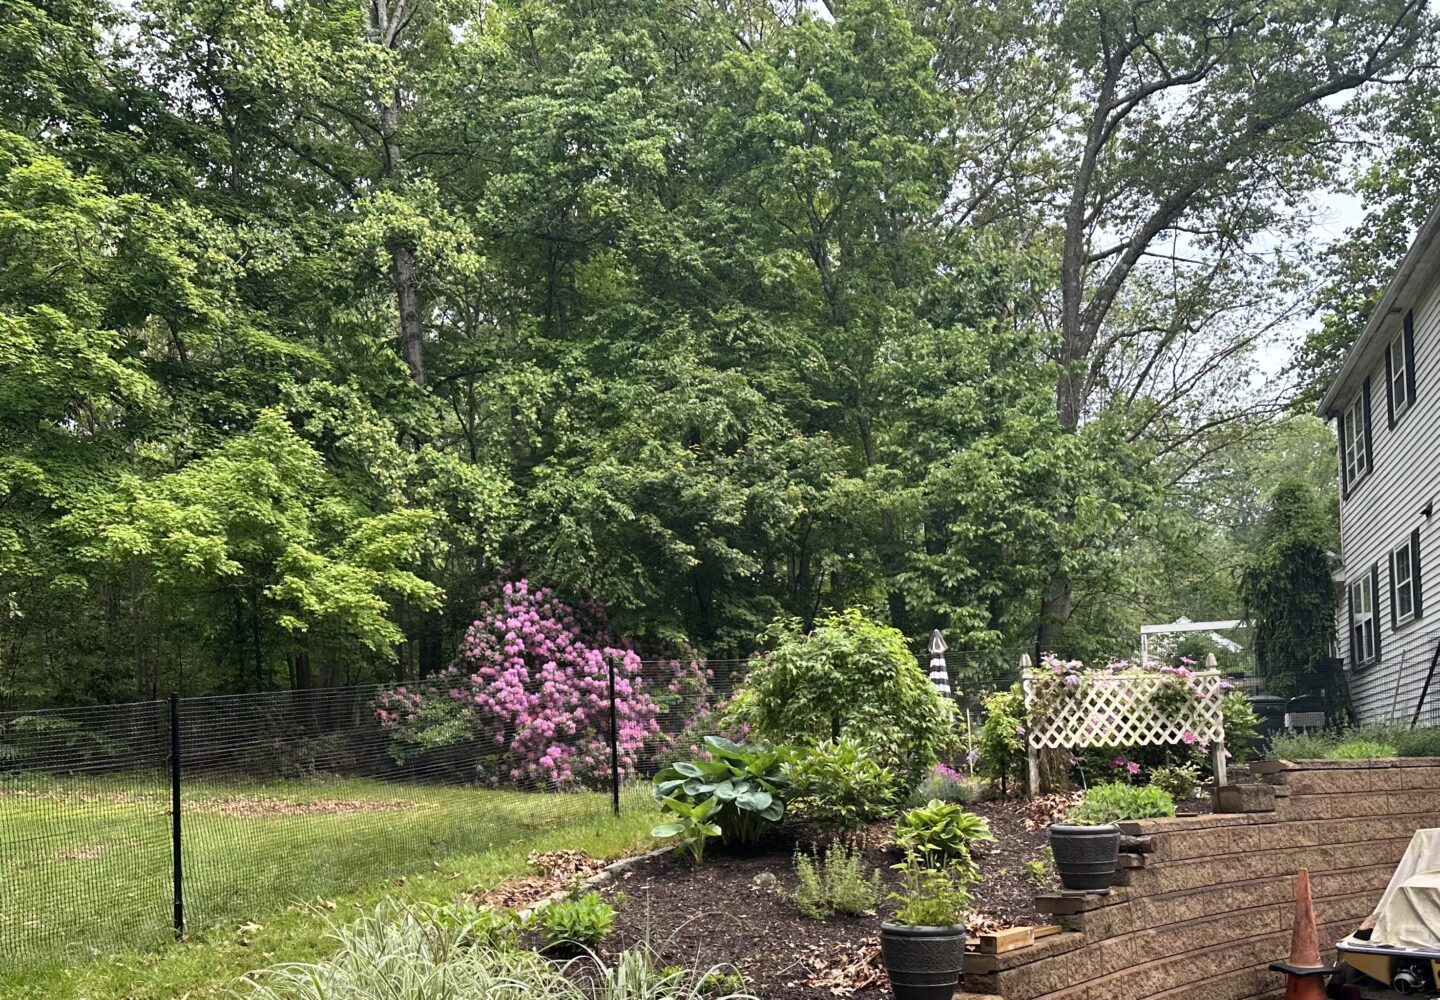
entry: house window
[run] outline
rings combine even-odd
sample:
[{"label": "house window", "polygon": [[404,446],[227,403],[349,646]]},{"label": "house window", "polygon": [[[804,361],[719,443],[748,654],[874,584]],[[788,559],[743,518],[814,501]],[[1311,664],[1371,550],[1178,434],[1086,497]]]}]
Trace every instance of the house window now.
[{"label": "house window", "polygon": [[1397,627],[1422,616],[1422,580],[1420,563],[1419,534],[1418,529],[1398,548],[1390,554],[1392,626]]},{"label": "house window", "polygon": [[1351,651],[1353,663],[1360,664],[1372,662],[1376,657],[1373,578],[1370,573],[1350,584]]},{"label": "house window", "polygon": [[1406,348],[1406,337],[1402,334],[1391,342],[1388,348],[1387,367],[1388,384],[1392,421],[1402,415],[1412,400],[1410,396],[1409,366]]},{"label": "house window", "polygon": [[1370,456],[1368,444],[1368,416],[1367,395],[1362,392],[1346,411],[1343,418],[1344,428],[1343,453],[1344,463],[1344,478],[1347,486],[1354,484],[1368,472],[1370,467]]}]

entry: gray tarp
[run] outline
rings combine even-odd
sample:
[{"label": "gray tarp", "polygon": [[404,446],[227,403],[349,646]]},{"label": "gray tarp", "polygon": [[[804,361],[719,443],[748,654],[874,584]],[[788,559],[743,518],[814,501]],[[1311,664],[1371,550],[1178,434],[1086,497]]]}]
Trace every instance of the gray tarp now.
[{"label": "gray tarp", "polygon": [[1395,947],[1432,949],[1440,947],[1440,829],[1416,830],[1375,911],[1361,926],[1373,928],[1369,944]]}]

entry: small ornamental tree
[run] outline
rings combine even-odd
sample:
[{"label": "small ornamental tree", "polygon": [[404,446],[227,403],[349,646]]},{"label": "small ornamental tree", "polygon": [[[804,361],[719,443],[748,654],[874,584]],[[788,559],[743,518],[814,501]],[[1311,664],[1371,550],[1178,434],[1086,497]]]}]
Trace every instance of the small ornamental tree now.
[{"label": "small ornamental tree", "polygon": [[1337,726],[1346,725],[1353,717],[1345,678],[1332,659],[1335,630],[1334,558],[1327,549],[1329,531],[1324,512],[1312,488],[1297,479],[1281,483],[1272,494],[1258,546],[1245,567],[1240,586],[1245,612],[1255,631],[1256,661],[1269,693],[1287,697],[1318,688],[1323,692],[1327,722]]},{"label": "small ornamental tree", "polygon": [[820,619],[807,635],[797,619],[782,619],[772,624],[765,637],[772,645],[771,653],[754,661],[745,685],[733,700],[726,722],[750,726],[754,735],[780,743],[814,744],[848,737],[858,742],[899,776],[902,795],[917,786],[936,764],[939,749],[950,736],[952,705],[938,693],[897,629],[872,622],[858,610],[852,609]]},{"label": "small ornamental tree", "polygon": [[[392,751],[399,760],[429,748],[471,741],[478,743],[477,770],[490,783],[538,783],[556,787],[603,786],[610,778],[610,667],[613,663],[620,776],[636,776],[642,763],[667,754],[706,726],[711,714],[709,673],[691,659],[669,659],[642,671],[642,658],[632,645],[610,636],[598,604],[577,609],[559,600],[552,591],[523,579],[500,584],[486,597],[465,636],[457,661],[436,677],[380,695],[376,716],[392,733]],[[686,728],[677,735],[664,732],[661,717],[674,718]]]}]

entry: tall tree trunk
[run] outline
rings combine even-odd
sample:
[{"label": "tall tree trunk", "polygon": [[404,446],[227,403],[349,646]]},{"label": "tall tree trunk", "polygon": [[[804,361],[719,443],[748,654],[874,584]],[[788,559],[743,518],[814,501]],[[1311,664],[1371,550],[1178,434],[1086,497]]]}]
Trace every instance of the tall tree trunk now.
[{"label": "tall tree trunk", "polygon": [[[402,356],[416,385],[424,387],[426,376],[423,354],[423,333],[419,286],[421,270],[416,258],[413,243],[407,236],[395,234],[388,241],[391,280],[396,296]],[[381,168],[382,184],[393,187],[401,178],[401,153],[399,138],[402,99],[400,89],[396,86],[379,107],[379,123],[383,144]],[[371,0],[372,39],[392,52],[398,50],[406,26],[413,16],[417,0]]]}]

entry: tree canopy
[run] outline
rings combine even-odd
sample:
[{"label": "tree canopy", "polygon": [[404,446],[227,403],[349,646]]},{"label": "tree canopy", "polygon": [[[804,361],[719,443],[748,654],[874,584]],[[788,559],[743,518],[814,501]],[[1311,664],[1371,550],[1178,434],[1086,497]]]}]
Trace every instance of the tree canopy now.
[{"label": "tree canopy", "polygon": [[[494,581],[525,575],[576,602],[602,601],[618,636],[744,657],[771,622],[866,606],[913,640],[941,626],[953,648],[991,672],[1037,644],[1083,658],[1127,646],[1138,620],[1239,603],[1233,573],[1254,520],[1226,510],[1222,483],[1267,492],[1298,432],[1279,418],[1295,387],[1263,371],[1260,350],[1293,313],[1314,263],[1293,252],[1315,198],[1350,182],[1343,153],[1352,128],[1399,136],[1401,108],[1425,105],[1432,17],[1420,0],[1335,4],[839,0],[823,5],[616,0],[182,0],[14,0],[0,34],[0,558],[0,705],[403,679],[443,669]],[[1416,158],[1420,135],[1385,140],[1388,162]],[[1322,452],[1327,431],[1299,433]]]}]

